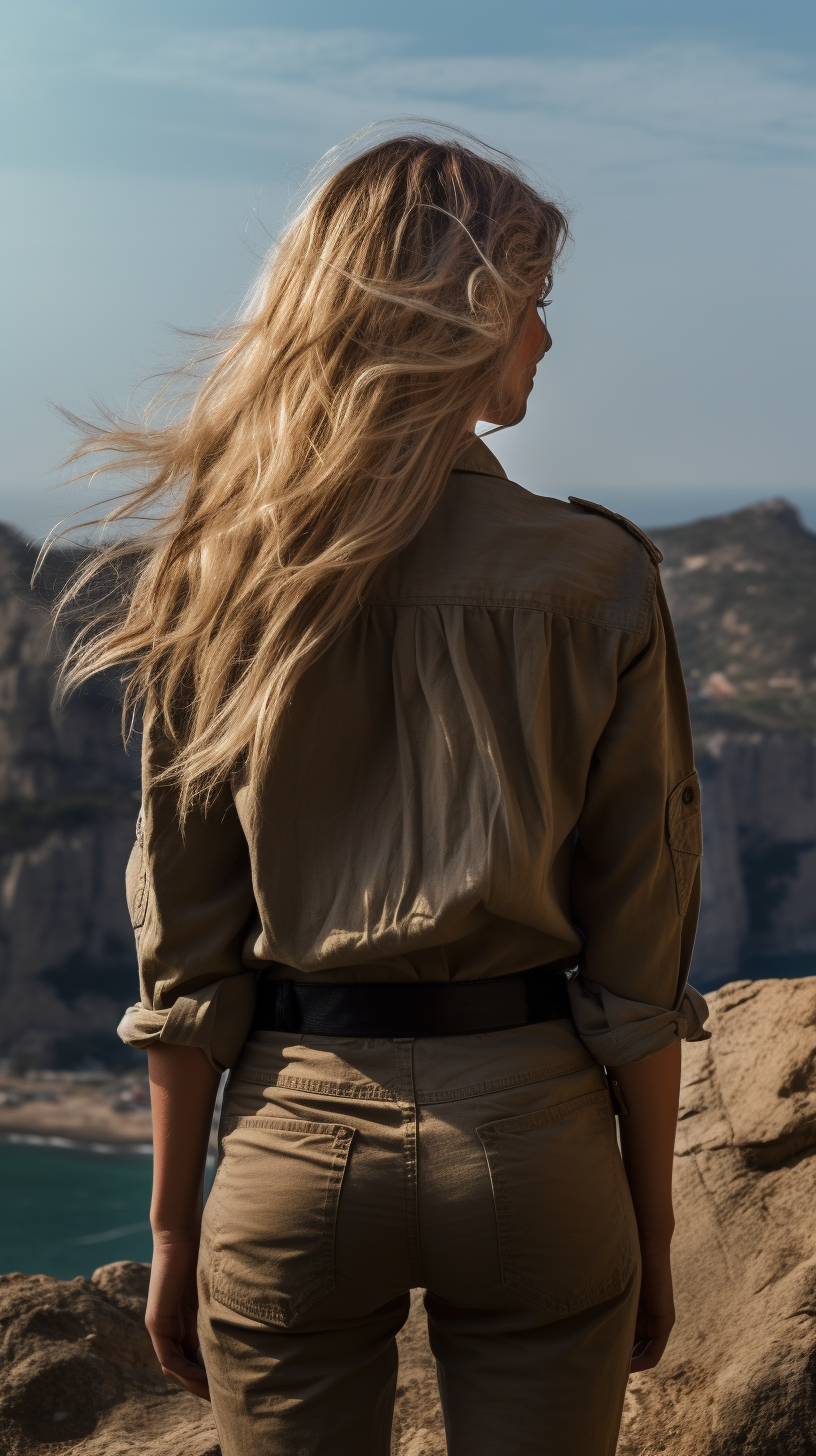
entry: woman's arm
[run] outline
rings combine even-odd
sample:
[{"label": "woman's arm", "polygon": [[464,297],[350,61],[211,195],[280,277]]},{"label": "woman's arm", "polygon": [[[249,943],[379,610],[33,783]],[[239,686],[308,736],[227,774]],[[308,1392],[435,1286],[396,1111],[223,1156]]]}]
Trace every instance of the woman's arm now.
[{"label": "woman's arm", "polygon": [[673,1159],[680,1091],[681,1043],[677,1039],[669,1047],[641,1061],[608,1068],[620,1089],[628,1114],[620,1119],[622,1153],[638,1225],[643,1271],[631,1371],[655,1368],[662,1356],[675,1320],[670,1257],[670,1248],[674,1227],[672,1196]]},{"label": "woman's arm", "polygon": [[157,1043],[149,1048],[148,1055],[154,1140],[154,1173],[151,1217],[154,1245],[146,1319],[146,1324],[163,1371],[194,1394],[209,1399],[207,1380],[201,1360],[196,1325],[197,1304],[196,1275],[202,1206],[203,1175],[219,1075],[198,1047]]}]

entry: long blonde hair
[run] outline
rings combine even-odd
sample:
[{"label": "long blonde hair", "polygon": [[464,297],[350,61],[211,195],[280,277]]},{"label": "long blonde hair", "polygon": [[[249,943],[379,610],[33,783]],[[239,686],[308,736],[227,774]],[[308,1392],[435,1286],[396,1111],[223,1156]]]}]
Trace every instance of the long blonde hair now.
[{"label": "long blonde hair", "polygon": [[71,460],[104,451],[101,470],[136,469],[144,482],[120,497],[107,521],[150,520],[87,558],[63,596],[62,608],[92,596],[97,603],[92,620],[70,646],[61,678],[66,692],[94,673],[128,664],[125,721],[140,704],[171,743],[163,777],[178,786],[181,816],[240,766],[254,789],[269,761],[277,726],[299,679],[354,618],[379,567],[413,538],[438,500],[451,467],[467,442],[469,426],[502,372],[528,299],[543,285],[568,236],[565,214],[526,180],[509,157],[430,136],[402,134],[355,155],[316,188],[267,260],[240,323],[214,335],[213,367],[193,393],[182,418],[136,425],[110,417],[105,427],[87,428]]}]

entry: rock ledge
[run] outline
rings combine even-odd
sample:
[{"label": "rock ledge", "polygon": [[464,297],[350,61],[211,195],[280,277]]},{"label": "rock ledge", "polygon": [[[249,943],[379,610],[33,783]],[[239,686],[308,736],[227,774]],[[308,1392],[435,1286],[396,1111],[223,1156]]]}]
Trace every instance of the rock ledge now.
[{"label": "rock ledge", "polygon": [[[732,983],[710,997],[712,1040],[687,1046],[675,1167],[677,1226],[675,1248],[678,1324],[658,1371],[632,1378],[626,1404],[618,1456],[812,1456],[816,1449],[816,1000],[816,977],[798,980]],[[89,1281],[12,1274],[0,1277],[0,1452],[7,1456],[70,1452],[100,1456],[220,1456],[210,1408],[162,1377],[142,1322],[147,1286],[148,1266],[119,1262],[99,1269]],[[417,1296],[401,1343],[401,1365],[393,1456],[444,1456],[445,1443],[420,1300]]]}]

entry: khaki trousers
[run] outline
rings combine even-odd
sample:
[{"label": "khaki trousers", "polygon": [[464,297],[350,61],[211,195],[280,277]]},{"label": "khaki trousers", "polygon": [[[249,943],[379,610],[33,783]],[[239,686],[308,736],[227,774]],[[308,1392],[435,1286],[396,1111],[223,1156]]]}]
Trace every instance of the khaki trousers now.
[{"label": "khaki trousers", "polygon": [[637,1232],[604,1077],[566,1020],[488,1034],[415,1040],[364,1040],[254,1033],[228,1083],[221,1123],[221,1158],[204,1217],[200,1271],[200,1334],[224,1456],[388,1456],[397,1376],[396,1335],[407,1317],[411,1287],[423,1287],[451,1456],[611,1456],[615,1451],[634,1329],[639,1283]]}]

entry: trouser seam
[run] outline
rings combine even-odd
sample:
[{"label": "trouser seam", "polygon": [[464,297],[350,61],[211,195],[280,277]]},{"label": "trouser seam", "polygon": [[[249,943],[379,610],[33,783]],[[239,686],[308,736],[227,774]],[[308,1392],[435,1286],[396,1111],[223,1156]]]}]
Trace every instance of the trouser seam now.
[{"label": "trouser seam", "polygon": [[413,1055],[414,1043],[406,1039],[394,1042],[397,1057],[398,1073],[398,1086],[403,1123],[403,1157],[409,1261],[412,1283],[416,1287],[423,1287],[424,1283],[422,1267],[419,1218],[418,1177],[418,1111],[414,1081]]}]

